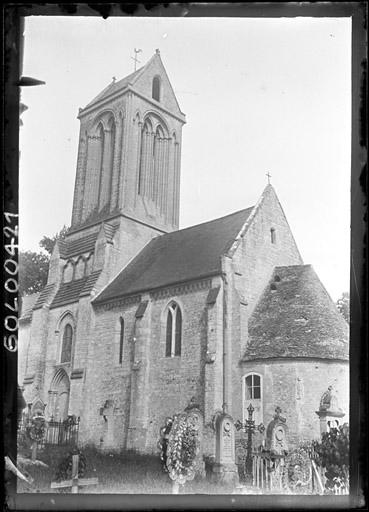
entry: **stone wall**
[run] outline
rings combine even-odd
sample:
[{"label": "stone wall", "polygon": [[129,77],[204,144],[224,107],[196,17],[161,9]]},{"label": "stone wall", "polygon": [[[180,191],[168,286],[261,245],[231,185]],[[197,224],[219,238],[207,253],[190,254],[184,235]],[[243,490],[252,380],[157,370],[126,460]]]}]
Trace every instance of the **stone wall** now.
[{"label": "stone wall", "polygon": [[[115,448],[126,447],[156,453],[160,427],[164,424],[166,417],[182,411],[192,398],[205,413],[205,423],[210,423],[215,410],[222,409],[222,325],[221,320],[222,294],[214,305],[207,305],[206,300],[212,284],[211,279],[125,300],[120,303],[97,307],[95,316],[94,335],[88,354],[83,419],[81,426],[81,441],[99,444],[104,431],[100,411],[106,401],[114,402],[114,440],[111,446]],[[168,304],[174,300],[182,310],[182,339],[181,356],[165,357],[166,314]],[[124,342],[123,363],[119,365],[119,317],[124,319]],[[139,303],[145,300],[149,303],[142,318],[135,317]],[[209,427],[207,437],[208,451],[213,452],[214,432]]]},{"label": "stone wall", "polygon": [[[236,418],[240,417],[242,406],[240,399],[241,381],[242,373],[239,362],[243,355],[248,341],[248,321],[254,309],[276,266],[301,264],[302,260],[283,211],[273,189],[267,186],[256,208],[255,213],[246,231],[233,255],[231,268],[228,272],[228,278],[233,288],[232,301],[232,324],[232,407],[229,413]],[[276,238],[275,243],[271,242],[271,228],[275,229]]]},{"label": "stone wall", "polygon": [[[303,440],[320,439],[320,429],[319,418],[316,413],[319,409],[321,396],[331,384],[337,390],[340,404],[346,415],[342,418],[342,422],[349,422],[349,366],[348,362],[309,359],[303,360],[273,360],[248,362],[242,364],[242,374],[254,373],[261,374],[262,384],[263,421],[266,427],[272,419],[277,406],[281,407],[282,415],[286,418],[289,431],[288,440],[291,446],[296,446]],[[243,411],[246,416],[247,411]],[[248,403],[243,405],[247,407]]]}]

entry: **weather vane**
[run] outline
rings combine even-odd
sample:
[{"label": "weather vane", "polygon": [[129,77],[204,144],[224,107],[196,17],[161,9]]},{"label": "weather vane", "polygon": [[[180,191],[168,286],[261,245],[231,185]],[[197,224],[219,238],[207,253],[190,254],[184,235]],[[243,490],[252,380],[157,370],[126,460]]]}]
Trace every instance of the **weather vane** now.
[{"label": "weather vane", "polygon": [[139,62],[140,62],[137,57],[137,54],[143,51],[140,49],[138,49],[134,48],[134,50],[135,56],[130,58],[133,60],[134,60],[134,71],[136,71],[138,61]]},{"label": "weather vane", "polygon": [[270,184],[270,179],[272,176],[269,172],[269,170],[266,174],[266,175],[268,179],[268,184]]}]

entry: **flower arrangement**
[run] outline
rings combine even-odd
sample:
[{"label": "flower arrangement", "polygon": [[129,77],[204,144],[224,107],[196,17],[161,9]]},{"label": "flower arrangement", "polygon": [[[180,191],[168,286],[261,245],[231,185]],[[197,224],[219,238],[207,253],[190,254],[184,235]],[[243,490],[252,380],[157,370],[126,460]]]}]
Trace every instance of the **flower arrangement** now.
[{"label": "flower arrangement", "polygon": [[198,431],[190,421],[186,413],[173,416],[173,422],[169,432],[166,450],[166,467],[170,478],[182,486],[185,482],[194,478],[196,471],[196,459],[200,449],[200,444],[198,436]]},{"label": "flower arrangement", "polygon": [[72,475],[73,455],[79,455],[78,468],[78,478],[83,477],[86,469],[86,459],[84,455],[80,450],[76,448],[68,453],[66,457],[62,460],[58,466],[56,473],[56,481],[60,481],[67,480],[71,479]]},{"label": "flower arrangement", "polygon": [[46,422],[45,417],[40,415],[41,416],[36,416],[31,420],[30,424],[27,429],[28,436],[29,436],[31,440],[38,442],[40,442],[44,439],[46,432]]}]

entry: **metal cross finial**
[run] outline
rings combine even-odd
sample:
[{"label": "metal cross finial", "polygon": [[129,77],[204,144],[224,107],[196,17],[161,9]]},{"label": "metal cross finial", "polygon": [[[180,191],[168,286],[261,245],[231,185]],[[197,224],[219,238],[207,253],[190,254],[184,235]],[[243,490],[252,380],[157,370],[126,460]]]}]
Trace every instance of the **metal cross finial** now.
[{"label": "metal cross finial", "polygon": [[266,175],[268,179],[268,184],[270,184],[270,179],[272,176],[269,172],[269,170],[266,174]]},{"label": "metal cross finial", "polygon": [[134,60],[134,71],[136,71],[137,66],[137,62],[139,62],[140,64],[140,62],[137,57],[137,54],[143,51],[140,49],[134,48],[134,50],[135,56],[130,58],[133,60]]}]

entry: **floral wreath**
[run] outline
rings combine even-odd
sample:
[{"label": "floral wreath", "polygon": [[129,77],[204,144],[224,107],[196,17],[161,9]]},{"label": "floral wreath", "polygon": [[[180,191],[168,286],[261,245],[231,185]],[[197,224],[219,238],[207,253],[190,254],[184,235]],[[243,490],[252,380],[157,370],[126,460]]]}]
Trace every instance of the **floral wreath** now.
[{"label": "floral wreath", "polygon": [[70,427],[77,424],[78,423],[77,419],[75,415],[69,415],[63,422],[64,426],[66,427]]},{"label": "floral wreath", "polygon": [[[173,422],[170,429],[167,440],[166,453],[166,460],[165,464],[170,478],[183,486],[185,482],[194,478],[196,471],[197,456],[200,450],[200,444],[198,436],[198,431],[190,421],[186,413],[173,416]],[[170,427],[168,423],[167,428]]]},{"label": "floral wreath", "polygon": [[[65,458],[62,459],[57,468],[55,477],[57,481],[67,480],[71,479],[72,475],[73,459],[73,455],[79,455],[78,466],[78,478],[83,477],[85,473],[87,464],[86,458],[83,452],[76,447],[69,451]],[[60,489],[59,491],[63,493],[68,491]]]},{"label": "floral wreath", "polygon": [[41,442],[45,436],[46,432],[46,421],[44,416],[36,416],[31,419],[30,425],[28,429],[28,434],[31,440],[39,442]]}]

